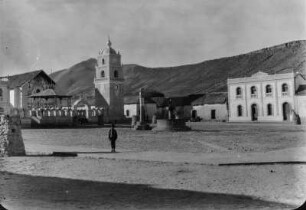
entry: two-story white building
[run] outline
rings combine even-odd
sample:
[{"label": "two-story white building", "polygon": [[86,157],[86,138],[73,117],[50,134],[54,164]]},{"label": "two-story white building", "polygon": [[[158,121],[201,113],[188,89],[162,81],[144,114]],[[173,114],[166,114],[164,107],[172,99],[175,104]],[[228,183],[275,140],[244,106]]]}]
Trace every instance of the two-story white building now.
[{"label": "two-story white building", "polygon": [[268,122],[279,121],[292,121],[297,114],[301,114],[302,107],[299,107],[297,101],[299,100],[296,92],[301,84],[305,84],[305,79],[301,74],[291,73],[276,74],[270,75],[263,72],[258,72],[249,77],[229,79],[227,80],[228,88],[229,118],[229,122],[254,121],[264,121]]}]

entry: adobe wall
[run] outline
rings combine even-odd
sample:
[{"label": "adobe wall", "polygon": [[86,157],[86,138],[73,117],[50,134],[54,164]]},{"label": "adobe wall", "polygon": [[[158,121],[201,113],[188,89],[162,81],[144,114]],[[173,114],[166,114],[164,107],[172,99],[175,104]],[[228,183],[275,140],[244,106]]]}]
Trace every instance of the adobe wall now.
[{"label": "adobe wall", "polygon": [[[196,110],[197,114],[197,116],[201,118],[205,121],[213,120],[218,121],[228,121],[228,114],[227,105],[225,104],[205,104],[203,105],[193,106],[193,110]],[[211,119],[211,111],[214,110],[215,110],[215,119]]]},{"label": "adobe wall", "polygon": [[25,148],[22,136],[21,129],[21,123],[20,116],[18,115],[11,116],[5,115],[1,115],[0,118],[0,157],[7,156],[20,156],[25,155]]}]

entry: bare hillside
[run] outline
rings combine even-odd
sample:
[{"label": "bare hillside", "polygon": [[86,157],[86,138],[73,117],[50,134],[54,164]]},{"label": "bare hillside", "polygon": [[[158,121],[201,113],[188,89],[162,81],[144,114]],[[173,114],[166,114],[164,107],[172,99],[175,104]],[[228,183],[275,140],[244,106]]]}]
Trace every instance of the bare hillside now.
[{"label": "bare hillside", "polygon": [[[199,93],[218,91],[226,91],[226,79],[229,77],[238,77],[249,76],[258,71],[266,72],[271,74],[276,73],[295,72],[299,71],[306,75],[306,40],[296,41],[283,44],[236,56],[210,60],[195,64],[172,67],[160,68],[149,68],[137,65],[124,65],[123,68],[125,80],[125,94],[128,95],[134,94],[142,87],[156,90],[162,92],[167,96],[180,96]],[[89,59],[73,66],[68,69],[61,70],[50,75],[57,83],[59,88],[72,95],[86,92],[94,87],[93,83],[96,59]]]}]

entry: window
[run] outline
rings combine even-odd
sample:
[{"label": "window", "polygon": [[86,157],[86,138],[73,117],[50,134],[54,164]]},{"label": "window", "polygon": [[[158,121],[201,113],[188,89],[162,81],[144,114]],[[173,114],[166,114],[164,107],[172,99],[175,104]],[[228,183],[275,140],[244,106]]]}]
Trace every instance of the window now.
[{"label": "window", "polygon": [[40,93],[40,89],[36,89],[36,93]]},{"label": "window", "polygon": [[105,77],[105,75],[104,71],[101,71],[101,77]]},{"label": "window", "polygon": [[252,86],[251,89],[251,94],[257,94],[257,91],[255,86]]},{"label": "window", "polygon": [[273,115],[273,113],[272,104],[268,104],[267,107],[267,115],[269,116]]},{"label": "window", "polygon": [[211,110],[211,119],[216,119],[216,110]]},{"label": "window", "polygon": [[265,93],[266,91],[266,96],[272,96],[272,89],[271,85],[266,85],[266,89]]},{"label": "window", "polygon": [[102,64],[105,64],[105,60],[103,58],[102,60]]},{"label": "window", "polygon": [[0,114],[3,114],[4,112],[4,110],[1,106],[0,108]]},{"label": "window", "polygon": [[0,97],[4,96],[3,95],[3,91],[0,87]]},{"label": "window", "polygon": [[266,93],[271,93],[272,91],[271,85],[266,85]]},{"label": "window", "polygon": [[257,90],[255,86],[252,86],[251,89],[251,98],[253,98],[257,97]]},{"label": "window", "polygon": [[282,89],[281,87],[282,91],[282,95],[288,95],[288,86],[285,82],[283,85],[282,83]]},{"label": "window", "polygon": [[242,98],[242,91],[240,87],[236,88],[236,98]]},{"label": "window", "polygon": [[128,110],[126,110],[126,116],[129,116],[130,115],[130,111]]},{"label": "window", "polygon": [[118,71],[116,69],[114,72],[114,77],[117,78],[118,78]]},{"label": "window", "polygon": [[240,105],[238,105],[237,109],[237,113],[238,117],[241,117],[243,115],[242,110],[242,106]]}]

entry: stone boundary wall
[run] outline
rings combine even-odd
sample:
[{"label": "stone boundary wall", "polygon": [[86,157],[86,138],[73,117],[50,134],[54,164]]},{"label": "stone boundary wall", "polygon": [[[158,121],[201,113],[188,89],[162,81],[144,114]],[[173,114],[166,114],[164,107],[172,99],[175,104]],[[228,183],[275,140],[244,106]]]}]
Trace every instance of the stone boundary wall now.
[{"label": "stone boundary wall", "polygon": [[20,116],[18,115],[11,116],[7,115],[0,115],[0,157],[9,156],[21,156],[26,154],[21,131],[21,123]]}]

